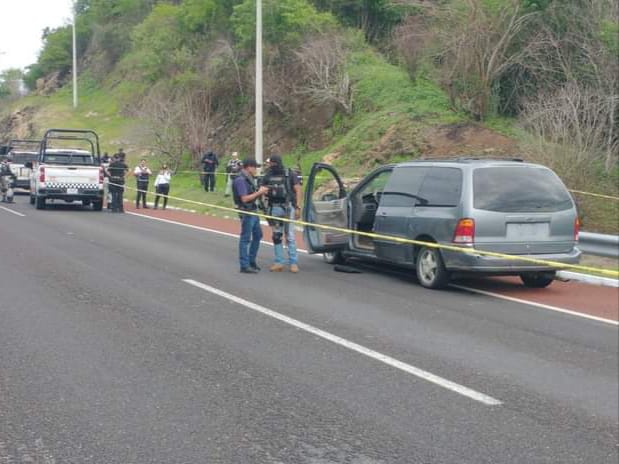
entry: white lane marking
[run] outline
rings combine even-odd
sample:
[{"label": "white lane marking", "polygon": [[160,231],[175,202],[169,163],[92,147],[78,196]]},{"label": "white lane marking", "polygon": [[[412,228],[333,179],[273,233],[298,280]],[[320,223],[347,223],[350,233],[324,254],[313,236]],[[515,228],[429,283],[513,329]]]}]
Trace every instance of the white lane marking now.
[{"label": "white lane marking", "polygon": [[450,284],[450,287],[456,288],[461,290],[486,296],[488,296],[504,300],[523,304],[549,310],[571,315],[613,325],[619,325],[619,321],[616,321],[595,316],[554,306],[529,301],[496,293],[455,284]]},{"label": "white lane marking", "polygon": [[[615,325],[619,325],[619,322],[585,314],[570,310],[553,306],[543,304],[528,300],[505,296],[497,293],[489,292],[455,284],[450,284],[450,286],[458,289],[480,294],[486,296],[509,301],[521,304],[554,311],[596,321]],[[169,220],[131,212],[125,213],[132,215],[152,220],[176,225],[215,234],[238,239],[238,234],[234,234],[216,230]],[[270,246],[274,244],[263,240],[261,243]],[[302,253],[308,254],[309,252],[303,249],[296,250]],[[318,257],[319,255],[310,254],[309,256]]]},{"label": "white lane marking", "polygon": [[262,306],[192,279],[183,279],[184,282],[198,288],[273,318],[341,346],[381,362],[395,368],[454,392],[489,406],[501,406],[502,402],[494,398],[421,369],[335,335]]},{"label": "white lane marking", "polygon": [[[180,222],[165,219],[132,212],[126,212],[126,214],[162,222],[176,225],[202,231],[224,236],[239,239],[239,234],[229,233],[213,229],[187,224]],[[264,241],[264,240],[260,243],[269,246],[273,246],[272,242]],[[303,249],[297,249],[297,252],[308,254],[308,251]]]},{"label": "white lane marking", "polygon": [[21,217],[25,217],[26,215],[11,209],[3,206],[0,206],[0,210],[1,209],[8,212]]}]

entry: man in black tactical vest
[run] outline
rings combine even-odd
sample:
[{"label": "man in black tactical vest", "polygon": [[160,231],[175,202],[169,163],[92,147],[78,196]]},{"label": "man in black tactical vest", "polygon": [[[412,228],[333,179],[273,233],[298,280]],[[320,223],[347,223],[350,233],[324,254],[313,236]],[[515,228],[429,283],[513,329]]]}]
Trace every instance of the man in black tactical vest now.
[{"label": "man in black tactical vest", "polygon": [[[267,215],[274,217],[295,220],[300,218],[301,189],[298,176],[290,169],[286,169],[280,155],[272,155],[269,160],[269,168],[262,181],[262,185],[268,187],[267,202]],[[295,273],[299,272],[296,242],[296,234],[294,222],[271,220],[269,222],[272,228],[275,260],[270,268],[270,272],[283,272],[285,263],[284,250],[284,238],[287,244],[288,256],[288,263],[290,272]]]},{"label": "man in black tactical vest", "polygon": [[116,213],[124,213],[123,196],[125,180],[125,175],[128,170],[128,166],[125,163],[125,155],[122,149],[119,153],[115,154],[108,168],[109,178],[109,189],[112,197],[111,212]]}]

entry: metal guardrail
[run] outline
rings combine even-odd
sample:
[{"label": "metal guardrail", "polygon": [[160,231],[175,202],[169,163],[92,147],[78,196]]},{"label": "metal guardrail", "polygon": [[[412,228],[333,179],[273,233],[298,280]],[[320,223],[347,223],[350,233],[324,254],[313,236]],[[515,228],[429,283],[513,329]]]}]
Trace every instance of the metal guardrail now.
[{"label": "metal guardrail", "polygon": [[619,258],[619,236],[615,235],[608,235],[586,232],[581,232],[579,236],[579,247],[583,253],[598,256],[612,258]]}]

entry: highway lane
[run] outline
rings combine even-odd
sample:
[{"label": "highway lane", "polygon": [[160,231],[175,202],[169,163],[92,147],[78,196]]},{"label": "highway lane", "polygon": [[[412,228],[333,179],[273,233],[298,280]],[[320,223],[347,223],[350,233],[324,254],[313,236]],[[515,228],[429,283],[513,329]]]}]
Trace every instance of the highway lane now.
[{"label": "highway lane", "polygon": [[[412,463],[617,462],[617,327],[458,291],[429,292],[403,277],[369,270],[361,274],[336,274],[317,259],[302,256],[302,274],[240,276],[236,261],[236,240],[133,216],[70,210],[34,211],[21,196],[13,209],[26,217],[0,211],[0,237],[6,237],[0,257],[0,462],[19,459],[24,454],[58,462],[132,463],[171,462]],[[502,401],[501,406],[489,406],[183,282],[184,278],[198,281]],[[272,249],[262,249],[265,265]]]}]

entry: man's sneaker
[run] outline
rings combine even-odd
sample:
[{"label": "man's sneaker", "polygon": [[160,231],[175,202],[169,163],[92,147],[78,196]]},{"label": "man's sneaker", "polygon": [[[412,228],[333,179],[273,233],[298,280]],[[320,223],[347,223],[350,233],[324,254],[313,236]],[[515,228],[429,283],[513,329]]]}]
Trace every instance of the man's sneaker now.
[{"label": "man's sneaker", "polygon": [[293,273],[297,273],[299,272],[299,268],[297,264],[294,264],[290,265],[290,272]]},{"label": "man's sneaker", "polygon": [[240,271],[241,273],[250,274],[257,274],[258,272],[259,271],[255,269],[250,267],[246,267],[248,268],[241,268]]},{"label": "man's sneaker", "polygon": [[258,265],[254,263],[255,264],[250,264],[250,268],[251,268],[257,271],[261,271],[261,269]]},{"label": "man's sneaker", "polygon": [[281,272],[284,270],[284,266],[281,264],[274,264],[270,266],[270,272]]}]

